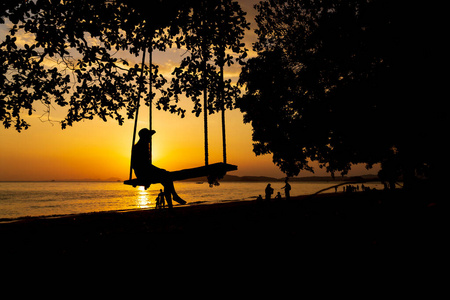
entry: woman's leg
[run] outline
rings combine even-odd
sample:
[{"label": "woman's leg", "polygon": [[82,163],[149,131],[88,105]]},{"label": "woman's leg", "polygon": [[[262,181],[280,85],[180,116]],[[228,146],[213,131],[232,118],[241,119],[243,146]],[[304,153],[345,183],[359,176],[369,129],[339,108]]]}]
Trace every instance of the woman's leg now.
[{"label": "woman's leg", "polygon": [[186,204],[186,201],[181,198],[176,192],[174,186],[171,174],[170,172],[164,170],[164,172],[162,176],[164,180],[163,184],[165,188],[165,195],[170,194],[169,197],[172,196],[173,196],[173,200],[179,203],[180,204]]},{"label": "woman's leg", "polygon": [[172,194],[171,190],[173,187],[173,182],[172,184],[169,182],[163,182],[162,184],[164,187],[164,192],[165,198],[169,208],[173,208],[172,202],[172,198],[171,195]]},{"label": "woman's leg", "polygon": [[[166,181],[162,183],[164,187],[164,191],[166,198],[168,201],[169,207],[173,206],[172,205],[172,197],[173,195],[173,200],[179,203],[180,204],[186,204],[186,201],[181,198],[176,192],[173,183],[174,182],[170,180],[166,180]],[[169,202],[170,200],[170,204]]]}]

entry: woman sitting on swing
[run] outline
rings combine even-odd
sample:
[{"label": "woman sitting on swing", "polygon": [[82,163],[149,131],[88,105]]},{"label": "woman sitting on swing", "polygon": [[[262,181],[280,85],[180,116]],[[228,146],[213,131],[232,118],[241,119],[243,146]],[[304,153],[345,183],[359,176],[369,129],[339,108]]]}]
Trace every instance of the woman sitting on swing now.
[{"label": "woman sitting on swing", "polygon": [[164,187],[164,194],[169,208],[172,208],[172,194],[173,196],[173,200],[181,204],[185,204],[186,202],[178,196],[174,188],[172,177],[170,172],[155,166],[149,161],[149,145],[151,136],[156,132],[145,128],[139,131],[139,141],[133,146],[132,150],[131,165],[138,179],[144,180],[150,183],[155,182],[161,183]]}]

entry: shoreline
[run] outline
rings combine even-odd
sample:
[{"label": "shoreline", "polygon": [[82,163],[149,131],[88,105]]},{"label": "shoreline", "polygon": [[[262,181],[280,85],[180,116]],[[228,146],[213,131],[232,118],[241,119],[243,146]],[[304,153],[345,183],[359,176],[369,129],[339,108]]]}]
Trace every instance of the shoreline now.
[{"label": "shoreline", "polygon": [[[0,223],[16,222],[23,219],[38,218],[54,218],[77,214],[94,213],[148,209],[153,209],[155,205],[152,196],[156,190],[154,189],[147,192],[146,198],[140,197],[139,201],[129,201],[129,199],[137,199],[138,193],[131,192],[126,191],[120,187],[113,186],[112,190],[118,189],[119,194],[107,194],[107,196],[98,198],[94,195],[88,199],[92,200],[84,207],[79,205],[72,209],[71,203],[63,202],[66,195],[71,200],[77,200],[76,198],[57,187],[53,190],[49,189],[48,197],[50,201],[47,207],[46,202],[42,202],[33,203],[34,198],[27,198],[20,207],[14,208],[14,200],[20,204],[21,197],[29,197],[24,194],[11,197],[6,197],[6,205],[0,207],[1,212],[0,217]],[[255,182],[247,187],[247,182],[226,182],[230,184],[238,184],[237,187],[232,186],[238,191],[230,194],[221,192],[219,196],[209,195],[209,189],[200,191],[197,196],[197,189],[203,188],[189,181],[186,185],[182,185],[182,197],[188,201],[187,206],[235,201],[251,201],[256,199],[258,194],[262,194],[264,188],[261,183]],[[294,182],[295,197],[301,197],[322,192],[330,193],[334,193],[333,187],[337,185],[354,184],[359,184],[359,182],[350,182],[346,181],[334,182]],[[110,187],[98,186],[99,192]],[[122,202],[120,195],[127,197],[127,201]],[[230,186],[224,185],[225,191],[229,191]],[[372,188],[381,189],[375,183]],[[109,199],[114,202],[109,206]],[[254,188],[257,184],[261,185],[259,188]],[[112,182],[107,183],[115,185],[118,183]],[[339,193],[343,188],[339,187]],[[96,192],[94,188],[91,192]],[[284,192],[280,191],[284,197]],[[29,189],[34,192],[32,188]],[[5,207],[4,211],[1,209]]]},{"label": "shoreline", "polygon": [[[121,213],[144,212],[159,211],[168,210],[167,208],[159,210],[152,207],[147,208],[135,208],[114,210],[98,211],[79,213],[58,214],[48,215],[24,216],[13,218],[0,218],[0,225],[3,224],[15,223],[25,221],[25,222],[43,219],[54,219],[63,218],[82,217],[88,215],[108,214]],[[251,198],[258,198],[255,196],[247,199],[235,200],[224,200],[220,203],[216,202],[200,201],[189,202],[185,205],[174,203],[174,208],[183,208],[193,206],[204,205],[208,205],[225,204],[233,202],[239,202],[256,201]],[[300,197],[304,197],[309,195],[297,196]]]},{"label": "shoreline", "polygon": [[[55,219],[64,218],[81,217],[91,215],[122,213],[143,212],[159,211],[168,210],[167,208],[158,210],[153,207],[147,208],[136,208],[113,210],[97,211],[78,213],[56,214],[50,215],[46,215],[24,216],[12,218],[0,218],[0,225],[3,224],[15,223],[24,221],[25,222],[29,222],[42,219]],[[256,202],[257,196],[251,196],[244,199],[224,200],[220,202],[198,201],[189,202],[185,205],[174,203],[174,209],[192,207],[196,207],[200,205],[211,206],[226,204],[237,202]],[[322,194],[316,193],[304,195],[291,196],[291,201],[300,201],[303,199],[315,197],[321,197],[322,195],[333,194],[337,195],[339,194],[343,194],[343,192],[339,192],[335,193],[330,192],[328,193],[324,193]],[[284,197],[280,200],[276,200],[272,199],[271,202],[282,201],[286,201]],[[332,188],[330,186],[327,190]]]},{"label": "shoreline", "polygon": [[235,201],[202,205],[176,206],[172,211],[168,210],[142,209],[79,214],[39,218],[38,217],[24,218],[14,222],[0,223],[0,236],[4,246],[0,251],[6,254],[39,255],[72,255],[83,253],[109,251],[129,253],[141,249],[152,251],[174,251],[179,243],[196,241],[192,248],[199,249],[226,242],[226,247],[249,247],[253,249],[267,243],[274,243],[282,248],[288,247],[352,247],[372,249],[397,246],[419,248],[425,245],[431,247],[440,241],[438,237],[444,231],[441,203],[436,203],[431,199],[412,200],[411,195],[401,191],[371,191],[350,193],[332,193],[292,197],[290,201],[282,200],[266,202],[259,202],[255,200]]}]

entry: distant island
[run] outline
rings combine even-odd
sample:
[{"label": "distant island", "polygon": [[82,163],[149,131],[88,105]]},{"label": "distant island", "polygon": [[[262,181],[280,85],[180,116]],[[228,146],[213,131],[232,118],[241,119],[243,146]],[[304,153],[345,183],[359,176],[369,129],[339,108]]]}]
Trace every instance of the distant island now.
[{"label": "distant island", "polygon": [[[344,176],[336,176],[334,179],[330,176],[318,176],[298,177],[294,177],[289,179],[290,182],[300,182],[323,181],[371,181],[378,180],[378,176],[373,174],[357,176],[350,177]],[[243,176],[225,175],[225,177],[219,181],[222,182],[273,182],[284,181],[286,178],[278,178],[263,176]],[[196,178],[184,180],[185,181],[191,181],[198,182],[207,181],[207,177],[199,177],[201,178]]]}]

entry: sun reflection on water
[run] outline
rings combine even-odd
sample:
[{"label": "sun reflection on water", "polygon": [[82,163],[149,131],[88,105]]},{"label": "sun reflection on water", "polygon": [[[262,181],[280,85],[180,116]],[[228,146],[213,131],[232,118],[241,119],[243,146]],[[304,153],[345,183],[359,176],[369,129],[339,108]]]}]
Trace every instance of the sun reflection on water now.
[{"label": "sun reflection on water", "polygon": [[144,190],[146,189],[142,186],[139,186],[137,190],[137,202],[136,206],[139,208],[148,208],[152,206],[151,204],[152,204],[150,199],[150,197],[151,199],[149,190]]}]

